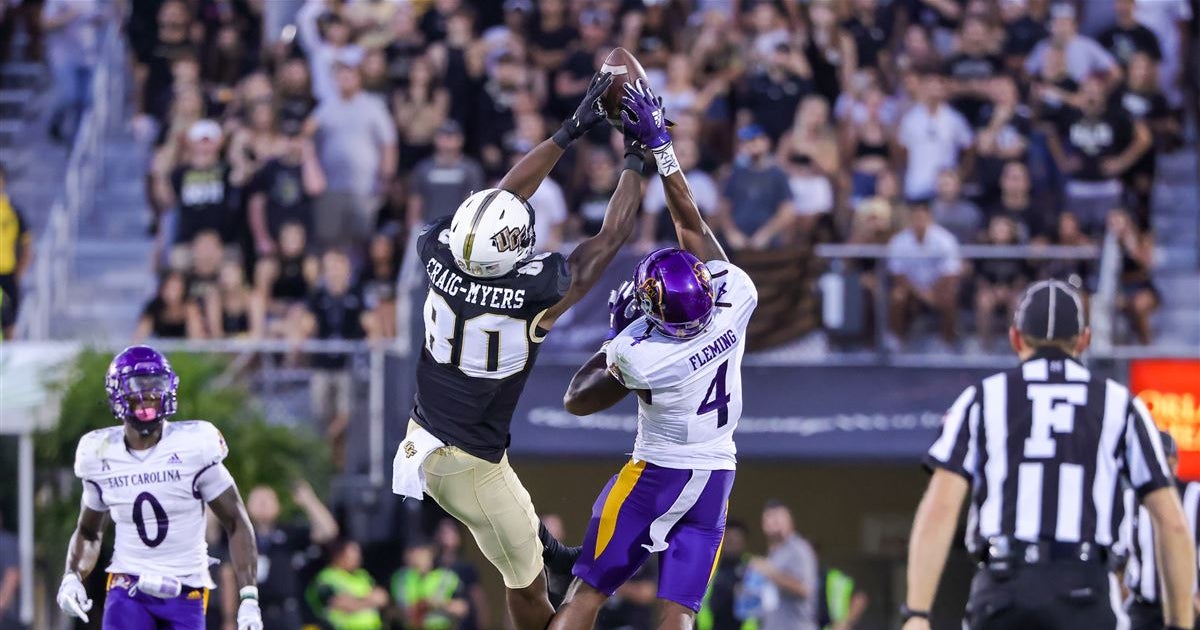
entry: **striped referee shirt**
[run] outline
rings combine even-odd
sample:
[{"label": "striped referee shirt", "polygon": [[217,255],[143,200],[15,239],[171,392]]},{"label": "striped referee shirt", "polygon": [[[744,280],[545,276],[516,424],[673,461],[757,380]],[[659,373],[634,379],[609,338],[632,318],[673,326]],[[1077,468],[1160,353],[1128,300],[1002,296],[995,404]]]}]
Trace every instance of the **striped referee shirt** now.
[{"label": "striped referee shirt", "polygon": [[1140,497],[1172,483],[1159,435],[1146,407],[1123,386],[1111,380],[1094,378],[1082,364],[1056,349],[1043,349],[1017,368],[992,375],[965,390],[946,413],[941,434],[928,451],[924,464],[964,476],[971,484],[971,502],[966,537],[967,548],[976,554],[990,537],[1004,536],[1027,542],[1093,543],[1107,548],[1115,544],[1124,512],[1121,491],[1122,478]]},{"label": "striped referee shirt", "polygon": [[[1125,492],[1126,517],[1123,523],[1122,539],[1127,541],[1129,557],[1125,573],[1125,582],[1136,599],[1157,605],[1160,599],[1161,581],[1155,554],[1153,523],[1148,510],[1138,503],[1134,491]],[[1200,482],[1176,482],[1182,501],[1189,529],[1192,534],[1193,545],[1200,549],[1200,532],[1197,527],[1200,516]]]}]

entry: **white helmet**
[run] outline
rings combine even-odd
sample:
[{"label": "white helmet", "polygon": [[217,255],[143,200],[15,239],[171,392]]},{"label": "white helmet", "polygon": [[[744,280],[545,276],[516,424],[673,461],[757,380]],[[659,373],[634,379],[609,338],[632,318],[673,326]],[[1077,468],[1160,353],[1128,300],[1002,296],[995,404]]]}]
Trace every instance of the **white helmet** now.
[{"label": "white helmet", "polygon": [[450,226],[449,243],[450,251],[460,269],[472,276],[482,278],[493,278],[505,275],[533,254],[535,242],[533,210],[520,196],[505,190],[493,188],[471,194],[457,209]]}]

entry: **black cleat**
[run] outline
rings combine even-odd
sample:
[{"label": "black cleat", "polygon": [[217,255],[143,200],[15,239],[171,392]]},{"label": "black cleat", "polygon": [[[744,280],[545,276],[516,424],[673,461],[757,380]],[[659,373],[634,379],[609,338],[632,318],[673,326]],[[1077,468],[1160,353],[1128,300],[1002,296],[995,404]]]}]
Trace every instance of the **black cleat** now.
[{"label": "black cleat", "polygon": [[547,588],[549,599],[556,610],[560,606],[573,580],[572,569],[581,552],[581,547],[571,547],[564,545],[552,536],[543,524],[539,524],[539,539],[543,545],[543,558],[547,574]]}]

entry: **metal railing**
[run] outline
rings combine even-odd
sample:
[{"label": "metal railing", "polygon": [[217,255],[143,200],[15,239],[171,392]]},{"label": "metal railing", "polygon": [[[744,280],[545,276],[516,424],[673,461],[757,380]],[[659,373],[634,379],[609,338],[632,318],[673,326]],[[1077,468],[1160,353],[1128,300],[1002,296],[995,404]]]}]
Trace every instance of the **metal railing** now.
[{"label": "metal railing", "polygon": [[50,325],[54,311],[66,304],[72,279],[80,217],[95,201],[97,185],[103,174],[105,140],[109,132],[121,123],[126,77],[124,47],[119,20],[114,18],[107,23],[91,87],[91,106],[82,114],[63,175],[61,194],[52,205],[45,230],[35,242],[33,268],[30,273],[33,283],[27,286],[17,326],[17,339],[41,340],[50,338]]},{"label": "metal railing", "polygon": [[[876,288],[873,293],[875,360],[891,361],[891,354],[886,343],[890,274],[886,262],[891,259],[942,258],[945,254],[916,252],[892,253],[887,245],[849,244],[822,244],[815,248],[816,257],[833,260],[868,259],[875,260],[874,275]],[[963,245],[958,248],[958,258],[965,260],[1001,260],[1052,261],[1061,260],[1094,261],[1099,258],[1101,249],[1092,246],[1023,245],[1015,246],[987,245]]]}]

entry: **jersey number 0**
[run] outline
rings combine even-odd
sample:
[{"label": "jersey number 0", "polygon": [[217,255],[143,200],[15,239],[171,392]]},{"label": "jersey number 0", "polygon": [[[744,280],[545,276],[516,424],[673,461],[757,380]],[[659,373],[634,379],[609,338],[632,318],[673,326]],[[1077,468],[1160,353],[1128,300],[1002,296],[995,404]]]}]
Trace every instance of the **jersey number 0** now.
[{"label": "jersey number 0", "polygon": [[437,363],[455,365],[467,376],[479,378],[502,379],[524,370],[529,354],[529,342],[524,320],[492,313],[484,314],[461,321],[447,301],[440,295],[430,289],[424,305],[425,348]]}]

